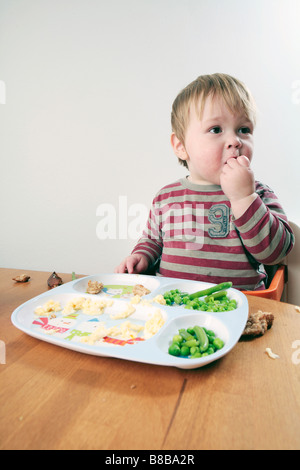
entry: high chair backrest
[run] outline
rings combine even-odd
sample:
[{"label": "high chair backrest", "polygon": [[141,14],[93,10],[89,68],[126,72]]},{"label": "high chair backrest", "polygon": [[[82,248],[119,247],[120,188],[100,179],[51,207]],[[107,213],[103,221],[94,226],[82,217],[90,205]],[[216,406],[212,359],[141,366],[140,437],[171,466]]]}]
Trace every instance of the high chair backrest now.
[{"label": "high chair backrest", "polygon": [[[280,301],[283,293],[285,284],[287,281],[287,266],[282,264],[275,267],[274,266],[266,267],[266,268],[271,279],[269,285],[266,289],[262,290],[254,291],[243,291],[244,294]],[[272,278],[270,275],[270,271],[275,270],[275,273]]]}]

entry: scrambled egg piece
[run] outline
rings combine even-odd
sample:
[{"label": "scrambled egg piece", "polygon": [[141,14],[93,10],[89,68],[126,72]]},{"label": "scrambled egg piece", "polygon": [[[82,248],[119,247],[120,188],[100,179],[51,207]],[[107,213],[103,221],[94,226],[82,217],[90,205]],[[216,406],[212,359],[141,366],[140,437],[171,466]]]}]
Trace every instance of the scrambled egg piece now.
[{"label": "scrambled egg piece", "polygon": [[73,299],[68,302],[67,303],[62,312],[62,313],[64,316],[69,315],[77,311],[77,310],[81,310],[86,299],[84,298],[86,297],[79,297]]},{"label": "scrambled egg piece", "polygon": [[138,333],[145,328],[141,325],[137,325],[128,321],[123,323],[119,326],[120,327],[115,326],[110,329],[110,335],[114,337],[117,337],[125,340],[132,339],[136,338],[138,336],[137,333]]},{"label": "scrambled egg piece", "polygon": [[119,326],[115,326],[108,328],[106,328],[104,323],[101,323],[99,326],[91,335],[82,337],[80,341],[91,345],[95,344],[95,342],[103,340],[104,337],[109,336],[126,340],[132,339],[136,338],[139,332],[144,329],[142,325],[138,325],[128,322],[124,322]]},{"label": "scrambled egg piece", "polygon": [[81,338],[81,342],[87,343],[92,345],[93,344],[97,341],[101,340],[103,337],[107,336],[108,329],[106,328],[104,323],[100,323],[97,329],[88,336],[85,336]]},{"label": "scrambled egg piece", "polygon": [[152,299],[152,301],[158,303],[162,305],[166,305],[166,301],[162,294],[160,294],[158,295]]},{"label": "scrambled egg piece", "polygon": [[39,316],[48,316],[52,314],[53,312],[57,312],[61,310],[61,306],[59,302],[55,302],[54,300],[49,300],[42,306],[38,306],[34,311],[35,314]]},{"label": "scrambled egg piece", "polygon": [[113,304],[113,300],[107,299],[109,300],[94,300],[87,298],[83,297],[79,297],[71,300],[67,303],[63,310],[63,315],[69,315],[75,312],[75,311],[82,310],[83,313],[89,315],[99,315],[103,314],[105,307],[111,306]]},{"label": "scrambled egg piece", "polygon": [[158,332],[160,328],[164,325],[165,321],[160,310],[158,309],[157,309],[152,316],[146,323],[144,327],[144,338],[147,339],[151,338],[154,335]]},{"label": "scrambled egg piece", "polygon": [[91,315],[100,315],[104,313],[104,309],[107,307],[111,306],[113,304],[113,300],[101,300],[95,301],[87,298],[82,307],[82,311],[84,314]]},{"label": "scrambled egg piece", "polygon": [[131,303],[128,303],[128,305],[126,309],[122,312],[118,313],[114,315],[110,315],[110,318],[115,320],[117,319],[121,319],[126,318],[133,314],[134,313],[136,309],[134,307]]},{"label": "scrambled egg piece", "polygon": [[135,295],[135,296],[131,298],[130,303],[133,304],[137,304],[141,301],[141,297],[139,295]]}]

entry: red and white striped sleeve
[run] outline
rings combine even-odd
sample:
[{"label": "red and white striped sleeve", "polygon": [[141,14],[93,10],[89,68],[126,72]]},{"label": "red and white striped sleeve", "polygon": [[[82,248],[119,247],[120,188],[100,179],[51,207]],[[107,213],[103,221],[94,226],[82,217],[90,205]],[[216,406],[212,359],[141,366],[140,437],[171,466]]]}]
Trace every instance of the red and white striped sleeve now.
[{"label": "red and white striped sleeve", "polygon": [[282,207],[279,202],[277,197],[271,189],[258,183],[256,191],[259,195],[242,216],[238,219],[233,221],[240,235],[243,244],[246,249],[258,262],[268,265],[278,264],[291,250],[294,244],[294,235]]}]

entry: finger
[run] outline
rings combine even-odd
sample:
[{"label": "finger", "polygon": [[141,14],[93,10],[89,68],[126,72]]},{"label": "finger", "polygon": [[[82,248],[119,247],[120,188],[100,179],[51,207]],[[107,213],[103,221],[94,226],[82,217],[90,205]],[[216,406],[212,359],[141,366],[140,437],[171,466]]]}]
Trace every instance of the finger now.
[{"label": "finger", "polygon": [[127,259],[126,266],[127,270],[129,274],[133,274],[135,272],[135,268],[137,264],[137,260],[134,258],[131,257]]},{"label": "finger", "polygon": [[227,166],[231,168],[234,168],[237,164],[237,158],[235,157],[230,157],[226,162],[225,166],[224,164],[225,168]]},{"label": "finger", "polygon": [[126,273],[127,271],[126,259],[115,269],[115,273]]},{"label": "finger", "polygon": [[237,159],[238,163],[242,165],[243,166],[250,167],[250,160],[244,155],[237,157]]}]

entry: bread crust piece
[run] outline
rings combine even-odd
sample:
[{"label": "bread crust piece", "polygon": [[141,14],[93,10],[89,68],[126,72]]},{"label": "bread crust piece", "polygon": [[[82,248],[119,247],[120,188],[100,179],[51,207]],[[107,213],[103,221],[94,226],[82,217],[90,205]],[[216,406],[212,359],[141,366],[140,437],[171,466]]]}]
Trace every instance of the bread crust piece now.
[{"label": "bread crust piece", "polygon": [[100,293],[104,286],[103,283],[95,281],[93,281],[89,280],[88,282],[87,293],[92,294],[96,294]]},{"label": "bread crust piece", "polygon": [[150,293],[150,290],[149,290],[142,285],[140,284],[138,284],[133,287],[133,294],[141,296],[141,297]]},{"label": "bread crust piece", "polygon": [[255,313],[249,314],[246,326],[242,335],[243,336],[259,336],[264,335],[266,331],[272,327],[274,319],[274,315],[272,313],[259,310]]},{"label": "bread crust piece", "polygon": [[18,276],[17,276],[13,278],[12,279],[17,282],[22,282],[20,283],[28,282],[28,281],[30,278],[31,277],[25,274],[23,274]]}]

